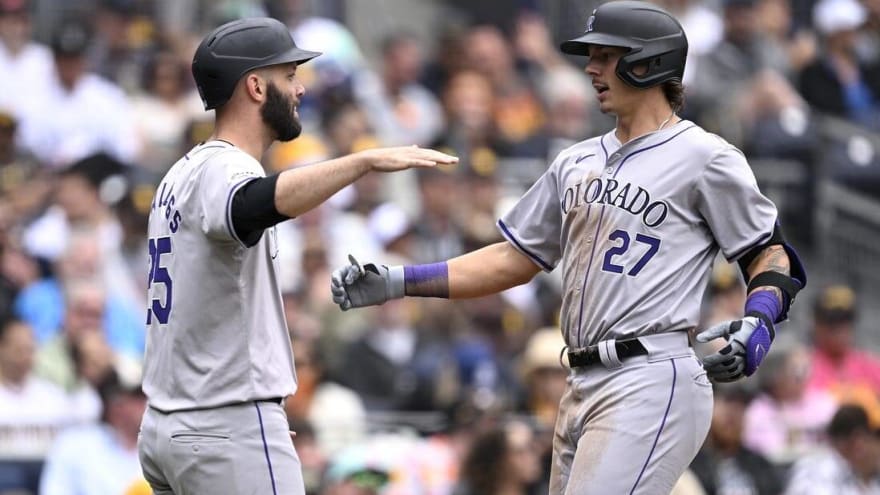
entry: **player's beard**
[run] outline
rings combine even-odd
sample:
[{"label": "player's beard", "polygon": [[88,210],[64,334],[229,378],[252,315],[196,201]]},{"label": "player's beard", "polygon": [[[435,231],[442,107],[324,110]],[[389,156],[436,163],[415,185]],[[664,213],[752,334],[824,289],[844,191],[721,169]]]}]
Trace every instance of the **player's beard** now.
[{"label": "player's beard", "polygon": [[284,142],[293,140],[301,134],[302,126],[298,118],[295,114],[294,103],[291,97],[287,97],[270,81],[267,86],[266,99],[260,110],[261,116],[264,122],[275,134],[277,140]]}]

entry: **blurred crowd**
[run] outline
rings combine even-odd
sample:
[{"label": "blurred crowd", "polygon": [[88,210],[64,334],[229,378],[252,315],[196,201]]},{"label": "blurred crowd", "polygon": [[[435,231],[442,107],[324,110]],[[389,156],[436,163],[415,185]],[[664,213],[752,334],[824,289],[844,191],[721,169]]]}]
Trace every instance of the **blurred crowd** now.
[{"label": "blurred crowd", "polygon": [[[0,494],[149,494],[138,464],[135,441],[146,401],[139,387],[143,349],[147,260],[146,221],[156,183],[177,158],[212,133],[211,115],[204,111],[188,70],[195,46],[209,28],[241,15],[271,15],[287,22],[299,46],[325,53],[297,71],[307,90],[299,110],[305,133],[292,143],[275,143],[264,164],[268,172],[303,166],[374,146],[413,144],[434,147],[461,157],[458,166],[409,173],[366,176],[315,210],[278,226],[283,294],[300,388],[285,404],[310,495],[482,495],[546,493],[553,425],[566,378],[558,321],[560,274],[543,274],[525,286],[473,301],[404,299],[344,314],[329,300],[329,268],[347,262],[346,254],[398,264],[436,262],[501,239],[494,221],[541,174],[558,150],[614,127],[614,120],[599,113],[582,61],[562,57],[555,42],[577,32],[552,33],[552,19],[538,7],[510,11],[503,22],[484,18],[461,2],[435,2],[443,14],[430,33],[402,30],[383,33],[374,61],[341,18],[321,17],[296,0],[199,2],[200,22],[182,29],[163,15],[170,2],[143,0],[72,0],[44,37],[36,34],[36,0],[0,0]],[[823,130],[829,122],[870,133],[880,132],[880,3],[876,0],[662,0],[682,21],[690,41],[684,116],[735,143],[755,162],[773,160],[796,164],[807,179],[782,217],[790,239],[812,261],[810,198],[817,180],[830,180],[880,199],[877,153],[866,143],[828,150]],[[880,357],[858,347],[854,323],[865,303],[851,286],[830,280],[808,296],[806,315],[786,325],[759,374],[744,383],[717,387],[713,426],[704,447],[677,489],[677,493],[732,495],[880,493]],[[705,325],[742,315],[745,288],[736,268],[719,260],[705,298]],[[584,21],[593,3],[569,0]]]}]

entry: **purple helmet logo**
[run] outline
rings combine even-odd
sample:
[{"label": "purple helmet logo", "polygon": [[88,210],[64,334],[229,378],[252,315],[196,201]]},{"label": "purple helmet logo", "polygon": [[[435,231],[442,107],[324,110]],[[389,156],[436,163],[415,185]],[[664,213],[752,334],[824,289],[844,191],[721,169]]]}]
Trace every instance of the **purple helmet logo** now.
[{"label": "purple helmet logo", "polygon": [[[591,15],[588,20],[586,30],[586,32],[590,32],[593,31],[593,26],[595,18],[595,16],[596,15]],[[595,10],[594,13],[595,14]]]}]

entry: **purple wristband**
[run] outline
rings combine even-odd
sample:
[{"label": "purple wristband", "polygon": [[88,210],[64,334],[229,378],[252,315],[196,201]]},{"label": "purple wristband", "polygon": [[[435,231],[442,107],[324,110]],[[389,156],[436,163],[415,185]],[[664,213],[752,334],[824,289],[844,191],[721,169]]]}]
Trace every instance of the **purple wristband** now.
[{"label": "purple wristband", "polygon": [[782,306],[777,296],[772,291],[766,290],[759,290],[749,295],[745,305],[745,314],[756,312],[765,315],[772,323],[778,323],[782,312]]},{"label": "purple wristband", "polygon": [[407,266],[404,267],[404,273],[405,295],[410,296],[435,297],[449,298],[448,267],[447,262],[439,262],[437,263]]}]

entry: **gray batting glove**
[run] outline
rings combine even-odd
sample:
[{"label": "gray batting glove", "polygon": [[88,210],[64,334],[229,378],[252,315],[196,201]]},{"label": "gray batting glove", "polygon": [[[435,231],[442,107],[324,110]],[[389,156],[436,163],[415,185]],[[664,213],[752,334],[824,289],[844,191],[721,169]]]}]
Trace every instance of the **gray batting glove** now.
[{"label": "gray batting glove", "polygon": [[772,340],[772,334],[766,323],[762,319],[752,316],[747,316],[739,320],[727,321],[714,326],[700,333],[695,337],[698,342],[705,343],[718,338],[727,338],[728,344],[717,352],[703,358],[703,365],[710,379],[717,382],[731,382],[753,374],[769,351]]},{"label": "gray batting glove", "polygon": [[396,266],[376,265],[372,263],[361,265],[353,256],[349,255],[350,264],[333,271],[331,275],[331,287],[332,299],[343,311],[353,308],[375,305],[380,305],[391,299],[402,298],[405,292],[403,266]]}]

